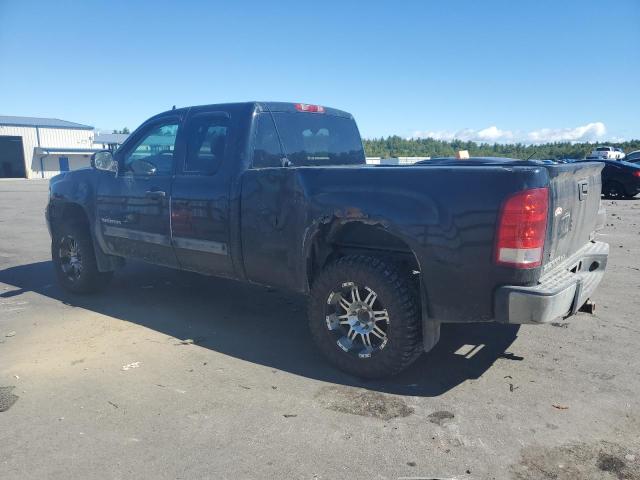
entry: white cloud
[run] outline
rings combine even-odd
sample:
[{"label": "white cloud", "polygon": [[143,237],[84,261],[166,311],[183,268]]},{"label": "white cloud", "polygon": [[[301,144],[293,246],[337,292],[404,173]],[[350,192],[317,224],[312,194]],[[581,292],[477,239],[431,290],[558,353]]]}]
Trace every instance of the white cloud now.
[{"label": "white cloud", "polygon": [[603,138],[606,133],[606,126],[601,122],[594,122],[586,125],[573,128],[554,129],[544,128],[539,130],[535,130],[528,133],[527,137],[531,143],[560,142],[592,142]]},{"label": "white cloud", "polygon": [[478,137],[487,141],[494,141],[492,142],[501,141],[513,140],[513,133],[510,131],[500,130],[495,126],[491,126],[477,132]]},{"label": "white cloud", "polygon": [[456,132],[448,131],[414,131],[412,138],[431,138],[449,141],[455,139],[480,143],[507,143],[518,142],[530,144],[553,142],[592,142],[604,139],[607,129],[603,122],[593,122],[573,128],[562,128],[558,129],[544,128],[527,132],[506,130],[493,126],[478,130],[472,129],[464,129]]},{"label": "white cloud", "polygon": [[502,130],[495,126],[491,126],[480,130],[468,129],[460,130],[456,132],[442,131],[416,131],[413,135],[414,138],[433,138],[439,140],[445,140],[449,141],[455,139],[466,141],[485,142],[493,143],[496,142],[509,142],[514,140],[514,133],[507,130]]}]

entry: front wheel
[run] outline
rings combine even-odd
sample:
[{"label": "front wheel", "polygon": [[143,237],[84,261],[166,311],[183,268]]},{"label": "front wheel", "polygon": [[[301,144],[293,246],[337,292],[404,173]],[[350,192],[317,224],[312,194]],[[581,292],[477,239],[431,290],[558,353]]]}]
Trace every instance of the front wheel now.
[{"label": "front wheel", "polygon": [[91,236],[86,227],[75,223],[64,223],[57,228],[52,240],[52,259],[57,278],[62,287],[74,293],[88,293],[97,291],[104,287],[111,279],[113,272],[102,272],[98,270]]},{"label": "front wheel", "polygon": [[330,362],[343,371],[365,378],[380,378],[399,373],[419,357],[422,351],[422,342],[419,309],[417,296],[408,276],[396,264],[373,257],[355,255],[342,258],[325,268],[315,280],[312,288],[309,314],[310,330],[319,349]]}]

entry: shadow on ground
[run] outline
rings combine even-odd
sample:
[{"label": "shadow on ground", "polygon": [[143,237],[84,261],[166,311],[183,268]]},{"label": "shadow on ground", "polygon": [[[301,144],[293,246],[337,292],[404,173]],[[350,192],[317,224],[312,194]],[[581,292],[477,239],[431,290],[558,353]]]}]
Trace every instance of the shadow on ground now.
[{"label": "shadow on ground", "polygon": [[[73,295],[62,290],[55,283],[51,262],[39,262],[0,270],[0,282],[16,288],[2,293],[0,297],[15,297],[30,291],[79,307],[150,328],[178,339],[192,339],[196,345],[247,361],[318,380],[402,395],[437,396],[467,380],[480,377],[497,359],[520,360],[518,356],[508,353],[507,349],[517,337],[518,326],[490,324],[443,325],[440,343],[401,375],[382,381],[363,381],[335,370],[315,350],[306,326],[306,298],[259,287],[143,264],[133,263],[117,273],[112,284],[104,292],[89,296]],[[472,351],[472,346],[483,346]]]}]

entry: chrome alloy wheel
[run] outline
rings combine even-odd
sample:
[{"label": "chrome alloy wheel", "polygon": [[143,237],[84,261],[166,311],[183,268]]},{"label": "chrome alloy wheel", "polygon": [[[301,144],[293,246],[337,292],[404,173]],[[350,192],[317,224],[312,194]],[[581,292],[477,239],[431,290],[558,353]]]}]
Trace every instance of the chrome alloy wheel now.
[{"label": "chrome alloy wheel", "polygon": [[78,280],[82,273],[82,258],[77,240],[67,234],[60,240],[59,253],[60,266],[63,272],[70,281],[74,282]]},{"label": "chrome alloy wheel", "polygon": [[383,349],[386,345],[388,340],[389,314],[380,301],[377,294],[367,286],[360,286],[353,282],[344,282],[337,291],[332,291],[327,299],[326,318],[327,329],[335,336],[337,346],[344,351],[360,358],[369,358],[374,353]]}]

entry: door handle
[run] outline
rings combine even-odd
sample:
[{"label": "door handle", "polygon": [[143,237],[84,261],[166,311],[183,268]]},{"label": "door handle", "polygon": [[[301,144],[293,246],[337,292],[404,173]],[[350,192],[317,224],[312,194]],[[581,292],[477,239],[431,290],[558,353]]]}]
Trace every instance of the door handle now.
[{"label": "door handle", "polygon": [[164,191],[156,190],[145,191],[145,196],[149,198],[158,199],[160,199],[166,197],[166,193]]}]

